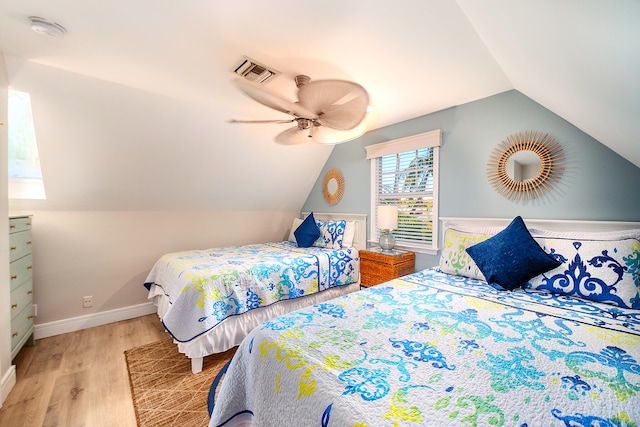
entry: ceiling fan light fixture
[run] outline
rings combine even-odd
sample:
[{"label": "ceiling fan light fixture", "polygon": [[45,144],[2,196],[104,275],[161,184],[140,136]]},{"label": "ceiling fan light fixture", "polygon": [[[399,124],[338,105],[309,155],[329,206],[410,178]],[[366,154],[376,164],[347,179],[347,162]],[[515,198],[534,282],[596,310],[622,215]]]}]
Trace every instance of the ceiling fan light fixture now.
[{"label": "ceiling fan light fixture", "polygon": [[302,118],[298,118],[297,120],[296,118],[297,124],[298,131],[299,130],[306,130],[311,128],[312,126],[312,121],[308,119]]},{"label": "ceiling fan light fixture", "polygon": [[63,37],[66,33],[66,29],[61,25],[57,23],[49,21],[43,18],[35,16],[31,16],[29,17],[31,28],[34,32],[47,36],[59,38]]},{"label": "ceiling fan light fixture", "polygon": [[[235,84],[247,95],[254,100],[265,106],[293,116],[292,121],[280,121],[274,120],[270,122],[296,122],[294,126],[278,134],[275,139],[277,143],[284,145],[297,145],[309,140],[322,144],[337,144],[349,141],[362,136],[368,128],[367,109],[369,105],[369,97],[367,91],[360,85],[351,81],[339,80],[326,80],[310,81],[310,77],[303,75],[298,75],[293,78],[298,89],[297,101],[292,102],[253,83],[249,83],[244,79],[235,79]],[[264,120],[243,121],[243,123],[264,123]]]}]

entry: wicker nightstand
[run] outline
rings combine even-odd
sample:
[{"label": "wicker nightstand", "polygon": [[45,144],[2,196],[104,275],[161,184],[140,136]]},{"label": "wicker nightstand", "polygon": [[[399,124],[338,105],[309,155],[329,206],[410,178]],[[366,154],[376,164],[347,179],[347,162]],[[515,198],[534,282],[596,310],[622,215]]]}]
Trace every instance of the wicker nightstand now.
[{"label": "wicker nightstand", "polygon": [[415,253],[407,251],[396,251],[384,252],[377,248],[371,248],[371,249],[359,251],[360,261],[361,285],[365,287],[373,286],[386,281],[406,275],[414,272],[415,258]]}]

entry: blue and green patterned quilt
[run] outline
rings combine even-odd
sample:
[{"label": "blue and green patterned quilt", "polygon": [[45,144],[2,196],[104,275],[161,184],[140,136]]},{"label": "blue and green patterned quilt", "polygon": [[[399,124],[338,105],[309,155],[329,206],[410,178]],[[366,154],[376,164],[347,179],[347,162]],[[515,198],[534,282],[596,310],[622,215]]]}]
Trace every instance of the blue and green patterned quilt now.
[{"label": "blue and green patterned quilt", "polygon": [[336,250],[316,247],[302,248],[291,242],[269,243],[190,251],[166,254],[158,260],[148,275],[144,285],[148,290],[153,285],[159,286],[170,300],[170,307],[161,319],[166,329],[178,342],[188,342],[212,329],[227,317],[241,314],[258,307],[266,306],[282,300],[297,298],[319,292],[334,287],[357,282],[359,278],[359,265],[358,250],[351,248]]},{"label": "blue and green patterned quilt", "polygon": [[432,268],[272,319],[253,330],[243,341],[229,367],[214,406],[210,426],[232,426],[244,422],[259,426],[538,426],[638,426],[640,422],[640,311],[532,290],[505,291],[492,288],[482,281],[446,274]]}]

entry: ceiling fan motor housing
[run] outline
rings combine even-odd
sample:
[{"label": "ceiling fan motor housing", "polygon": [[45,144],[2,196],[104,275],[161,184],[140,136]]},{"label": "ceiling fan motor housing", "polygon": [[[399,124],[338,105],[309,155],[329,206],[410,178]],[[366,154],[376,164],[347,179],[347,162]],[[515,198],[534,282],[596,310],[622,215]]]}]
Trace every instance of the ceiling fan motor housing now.
[{"label": "ceiling fan motor housing", "polygon": [[258,102],[277,111],[293,116],[293,120],[252,121],[256,123],[274,122],[279,123],[291,123],[295,121],[296,125],[282,132],[276,136],[276,142],[285,145],[291,145],[301,143],[310,138],[319,143],[326,144],[334,144],[349,141],[362,135],[366,130],[365,120],[369,98],[367,91],[359,84],[344,80],[324,80],[312,81],[307,75],[296,75],[293,80],[298,88],[298,101],[292,102],[274,93],[251,83],[245,82],[241,79],[236,80],[236,84],[244,93]]},{"label": "ceiling fan motor housing", "polygon": [[303,118],[298,118],[296,119],[297,123],[297,126],[298,130],[303,130],[310,129],[313,123],[313,121],[309,119]]},{"label": "ceiling fan motor housing", "polygon": [[295,83],[298,88],[302,86],[310,81],[310,77],[305,75],[296,75],[294,78]]}]

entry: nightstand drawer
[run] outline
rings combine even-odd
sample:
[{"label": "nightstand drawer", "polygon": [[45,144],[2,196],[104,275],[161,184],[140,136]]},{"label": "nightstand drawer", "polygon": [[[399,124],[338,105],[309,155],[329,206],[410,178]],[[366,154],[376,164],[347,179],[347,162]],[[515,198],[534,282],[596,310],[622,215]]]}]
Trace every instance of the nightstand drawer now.
[{"label": "nightstand drawer", "polygon": [[360,257],[361,284],[366,287],[374,285],[413,273],[415,264],[415,255],[413,252],[401,251],[394,251],[391,253],[384,253],[380,251],[372,250],[360,250]]}]

